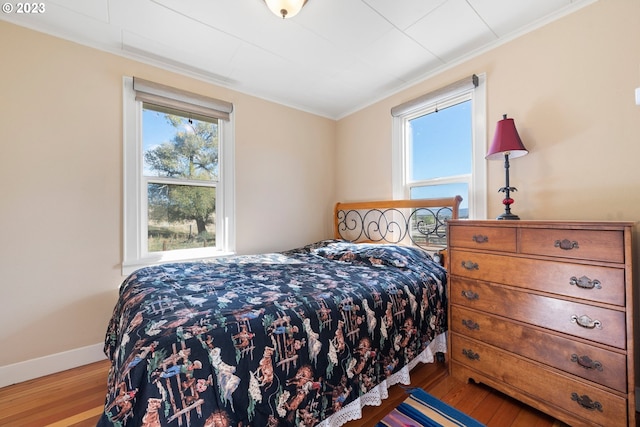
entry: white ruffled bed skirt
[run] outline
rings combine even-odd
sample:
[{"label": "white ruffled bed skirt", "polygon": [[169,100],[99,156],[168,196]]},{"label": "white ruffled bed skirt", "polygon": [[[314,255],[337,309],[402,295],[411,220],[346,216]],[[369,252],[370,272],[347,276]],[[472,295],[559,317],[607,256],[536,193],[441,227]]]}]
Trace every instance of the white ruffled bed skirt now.
[{"label": "white ruffled bed skirt", "polygon": [[358,399],[350,403],[344,407],[338,412],[316,425],[316,427],[339,427],[351,420],[356,420],[362,418],[362,408],[365,406],[380,406],[383,400],[388,399],[388,388],[398,383],[406,385],[410,385],[410,372],[419,362],[424,363],[433,363],[435,353],[446,353],[447,348],[446,332],[435,337],[425,350],[400,370],[392,375]]}]

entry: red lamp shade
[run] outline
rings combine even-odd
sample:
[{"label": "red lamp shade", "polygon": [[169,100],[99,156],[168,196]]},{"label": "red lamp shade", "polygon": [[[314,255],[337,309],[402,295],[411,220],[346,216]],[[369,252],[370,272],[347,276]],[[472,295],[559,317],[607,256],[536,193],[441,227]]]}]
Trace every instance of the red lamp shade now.
[{"label": "red lamp shade", "polygon": [[512,118],[508,118],[503,114],[503,119],[498,122],[497,125],[492,144],[486,156],[486,159],[493,160],[503,160],[505,154],[508,154],[510,158],[514,158],[526,155],[528,151],[524,146],[515,127],[514,121]]}]

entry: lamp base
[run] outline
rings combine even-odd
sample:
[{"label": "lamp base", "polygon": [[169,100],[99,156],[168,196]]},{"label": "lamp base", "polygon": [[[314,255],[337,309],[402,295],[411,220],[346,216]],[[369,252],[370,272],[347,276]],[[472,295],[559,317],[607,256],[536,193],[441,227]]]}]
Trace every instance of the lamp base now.
[{"label": "lamp base", "polygon": [[496,218],[498,220],[520,220],[519,216],[514,214],[505,212]]}]

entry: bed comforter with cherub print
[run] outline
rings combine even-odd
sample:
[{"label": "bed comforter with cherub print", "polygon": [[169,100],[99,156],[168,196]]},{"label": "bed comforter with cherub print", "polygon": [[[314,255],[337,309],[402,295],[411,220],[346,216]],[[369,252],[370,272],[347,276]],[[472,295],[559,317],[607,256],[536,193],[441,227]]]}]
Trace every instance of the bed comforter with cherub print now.
[{"label": "bed comforter with cherub print", "polygon": [[422,352],[432,339],[446,330],[446,275],[444,269],[420,249],[388,245],[359,244],[330,240],[287,252],[248,256],[236,256],[212,261],[168,264],[140,269],[128,277],[121,285],[119,298],[106,334],[105,353],[112,362],[104,410],[98,426],[234,426],[313,426],[365,393]]}]

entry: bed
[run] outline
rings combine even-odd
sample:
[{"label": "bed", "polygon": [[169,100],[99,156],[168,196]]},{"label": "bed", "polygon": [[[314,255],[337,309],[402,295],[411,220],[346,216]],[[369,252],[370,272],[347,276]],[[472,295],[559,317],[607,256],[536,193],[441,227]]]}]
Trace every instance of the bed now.
[{"label": "bed", "polygon": [[396,383],[408,383],[410,369],[420,362],[432,362],[436,352],[446,352],[447,306],[445,269],[432,258],[446,247],[446,219],[457,218],[460,197],[445,199],[378,202],[337,203],[334,214],[334,238],[279,253],[234,256],[212,260],[158,265],[139,269],[124,280],[105,338],[105,353],[111,362],[104,411],[97,426],[325,426],[339,426],[352,419],[359,419],[362,405],[378,405],[387,396],[387,388]]}]

